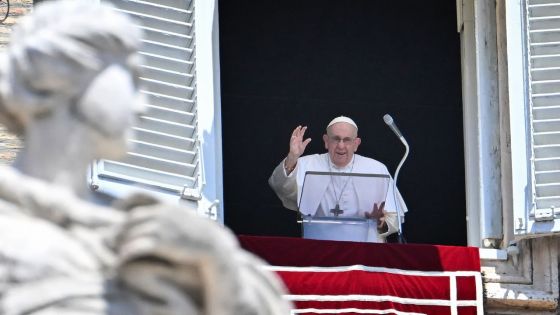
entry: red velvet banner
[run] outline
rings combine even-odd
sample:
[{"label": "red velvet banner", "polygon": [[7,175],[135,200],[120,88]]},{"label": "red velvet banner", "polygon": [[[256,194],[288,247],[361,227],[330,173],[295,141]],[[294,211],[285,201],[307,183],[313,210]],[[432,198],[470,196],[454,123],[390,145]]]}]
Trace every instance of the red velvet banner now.
[{"label": "red velvet banner", "polygon": [[269,269],[276,271],[284,281],[289,292],[288,298],[294,302],[295,308],[291,314],[397,314],[401,315],[424,314],[448,314],[452,315],[483,314],[482,301],[482,288],[478,248],[411,244],[384,244],[311,240],[297,238],[240,236],[239,240],[243,248],[256,254],[273,266]]}]

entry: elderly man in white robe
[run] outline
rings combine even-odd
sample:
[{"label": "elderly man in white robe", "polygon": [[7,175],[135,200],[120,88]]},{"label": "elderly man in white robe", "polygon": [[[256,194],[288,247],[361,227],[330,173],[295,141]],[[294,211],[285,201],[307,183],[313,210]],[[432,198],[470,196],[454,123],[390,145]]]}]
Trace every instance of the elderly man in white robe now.
[{"label": "elderly man in white robe", "polygon": [[[290,149],[288,155],[274,170],[268,182],[286,208],[297,211],[302,193],[304,179],[308,171],[313,171],[327,173],[348,173],[371,174],[385,176],[387,180],[372,181],[367,187],[360,185],[352,176],[330,176],[329,181],[313,181],[314,187],[306,187],[306,192],[319,197],[312,210],[307,209],[301,214],[319,217],[349,217],[370,219],[374,222],[373,231],[369,231],[366,241],[371,242],[385,242],[387,236],[399,230],[399,217],[403,223],[406,206],[398,190],[394,191],[395,187],[386,166],[382,163],[370,158],[355,154],[361,142],[358,136],[358,127],[352,119],[344,116],[340,116],[332,120],[328,125],[323,140],[328,153],[302,156],[311,139],[304,139],[307,126],[299,126],[294,129],[290,141]],[[364,208],[365,200],[369,200],[376,191],[381,193],[385,200],[378,200],[369,208]]]}]

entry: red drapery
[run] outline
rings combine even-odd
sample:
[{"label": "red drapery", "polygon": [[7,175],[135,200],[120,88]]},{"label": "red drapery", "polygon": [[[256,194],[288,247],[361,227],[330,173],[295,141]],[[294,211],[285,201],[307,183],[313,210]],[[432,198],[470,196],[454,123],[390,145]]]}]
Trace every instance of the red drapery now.
[{"label": "red drapery", "polygon": [[312,240],[298,238],[238,236],[242,247],[256,254],[272,265],[270,268],[278,273],[288,288],[289,293],[287,297],[293,301],[296,308],[292,314],[397,314],[401,315],[424,314],[443,314],[458,315],[483,314],[482,305],[482,288],[478,248],[466,247],[410,244],[383,244]]}]

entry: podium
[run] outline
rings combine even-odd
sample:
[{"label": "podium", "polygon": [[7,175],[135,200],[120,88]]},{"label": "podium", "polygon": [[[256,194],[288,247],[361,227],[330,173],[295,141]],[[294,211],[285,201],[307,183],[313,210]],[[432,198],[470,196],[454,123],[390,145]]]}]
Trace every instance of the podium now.
[{"label": "podium", "polygon": [[[299,197],[298,208],[301,218],[298,222],[302,224],[302,237],[307,239],[364,242],[377,242],[377,220],[365,219],[365,212],[371,212],[375,204],[379,205],[387,200],[387,195],[390,185],[390,176],[385,174],[350,173],[338,172],[327,172],[307,171],[305,176]],[[325,208],[330,209],[335,207],[333,197],[330,201],[327,192],[335,177],[341,177],[347,188],[357,195],[357,209],[346,209],[347,212],[337,216],[336,213],[325,213]]]}]

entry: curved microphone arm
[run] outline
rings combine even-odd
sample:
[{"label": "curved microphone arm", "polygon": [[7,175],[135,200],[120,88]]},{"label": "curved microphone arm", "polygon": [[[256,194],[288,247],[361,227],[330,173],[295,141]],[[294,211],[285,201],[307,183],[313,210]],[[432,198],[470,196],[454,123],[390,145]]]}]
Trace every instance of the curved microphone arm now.
[{"label": "curved microphone arm", "polygon": [[401,204],[400,200],[397,194],[397,181],[400,170],[408,156],[410,150],[408,144],[402,135],[400,138],[406,149],[403,157],[398,165],[394,175],[393,188],[393,195],[395,202],[397,214],[398,226],[398,239],[399,243],[405,243],[404,239],[402,235]]}]

